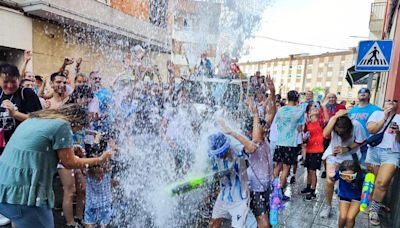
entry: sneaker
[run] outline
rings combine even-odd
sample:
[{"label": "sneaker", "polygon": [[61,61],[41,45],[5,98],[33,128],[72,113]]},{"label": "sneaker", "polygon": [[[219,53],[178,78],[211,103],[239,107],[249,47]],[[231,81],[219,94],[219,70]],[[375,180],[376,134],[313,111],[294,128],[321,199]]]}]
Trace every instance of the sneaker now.
[{"label": "sneaker", "polygon": [[324,178],[322,179],[326,178],[326,171],[323,171],[321,174],[321,178]]},{"label": "sneaker", "polygon": [[290,197],[285,195],[286,194],[283,194],[282,199],[282,201],[289,201],[290,199]]},{"label": "sneaker", "polygon": [[295,176],[292,176],[290,180],[290,184],[294,184],[296,181]]},{"label": "sneaker", "polygon": [[315,199],[316,199],[316,195],[315,192],[311,192],[305,196],[304,199],[306,201],[311,201]]},{"label": "sneaker", "polygon": [[7,218],[4,216],[0,214],[0,226],[4,226],[9,224],[11,221]]},{"label": "sneaker", "polygon": [[301,189],[301,194],[307,194],[311,192],[311,189],[308,187],[304,188],[302,191]]},{"label": "sneaker", "polygon": [[370,211],[369,214],[369,220],[370,224],[375,225],[373,226],[377,226],[380,225],[380,221],[378,213],[374,211]]},{"label": "sneaker", "polygon": [[329,218],[332,207],[327,205],[326,204],[320,214],[320,217],[323,218]]}]

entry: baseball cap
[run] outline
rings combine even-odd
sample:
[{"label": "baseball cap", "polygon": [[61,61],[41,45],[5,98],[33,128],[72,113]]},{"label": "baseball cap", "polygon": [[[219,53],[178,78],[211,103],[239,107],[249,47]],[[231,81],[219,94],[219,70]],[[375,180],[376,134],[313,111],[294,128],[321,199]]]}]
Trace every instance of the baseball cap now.
[{"label": "baseball cap", "polygon": [[366,93],[370,94],[370,90],[367,88],[362,88],[358,91],[358,95],[360,93]]}]

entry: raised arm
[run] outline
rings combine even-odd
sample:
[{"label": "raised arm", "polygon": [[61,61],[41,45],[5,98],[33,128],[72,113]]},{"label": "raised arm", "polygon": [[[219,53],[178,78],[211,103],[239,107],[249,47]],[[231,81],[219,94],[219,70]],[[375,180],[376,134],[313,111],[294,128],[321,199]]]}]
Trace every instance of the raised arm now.
[{"label": "raised arm", "polygon": [[266,110],[267,110],[265,117],[266,123],[266,127],[269,128],[276,114],[276,110],[277,111],[275,102],[276,98],[276,93],[274,84],[272,79],[270,75],[267,75],[266,78],[265,82],[266,88],[268,88],[270,92],[269,96],[268,96],[266,104],[267,108]]},{"label": "raised arm", "polygon": [[24,53],[24,62],[20,70],[20,80],[24,79],[25,78],[26,70],[28,63],[31,61],[32,57],[32,52],[28,50],[25,50]]},{"label": "raised arm", "polygon": [[257,143],[261,143],[263,141],[262,134],[263,129],[262,128],[260,125],[260,122],[258,110],[254,102],[251,98],[247,98],[249,99],[247,100],[249,108],[253,115],[253,121],[252,138],[253,142]]},{"label": "raised arm", "polygon": [[226,134],[230,135],[240,142],[244,147],[246,153],[251,153],[255,152],[256,148],[257,148],[256,144],[245,137],[232,130],[232,129],[228,127],[223,119],[219,119],[218,122],[221,127],[222,131]]},{"label": "raised arm", "polygon": [[63,64],[62,65],[59,70],[59,72],[64,72],[66,68],[66,66],[70,65],[74,63],[74,59],[72,58],[65,57],[64,60]]}]

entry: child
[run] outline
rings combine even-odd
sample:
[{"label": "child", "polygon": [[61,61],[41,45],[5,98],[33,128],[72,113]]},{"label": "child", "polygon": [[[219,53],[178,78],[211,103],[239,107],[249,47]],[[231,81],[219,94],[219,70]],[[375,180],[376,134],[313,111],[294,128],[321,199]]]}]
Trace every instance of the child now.
[{"label": "child", "polygon": [[304,137],[305,141],[308,141],[306,147],[306,156],[305,160],[304,165],[307,169],[307,187],[300,192],[303,194],[307,194],[303,200],[310,201],[316,198],[315,190],[317,183],[317,179],[316,170],[321,168],[322,156],[324,151],[323,140],[324,142],[323,133],[323,129],[322,124],[320,120],[320,112],[317,105],[313,104],[307,107],[307,115],[308,115],[305,132],[306,137]]},{"label": "child", "polygon": [[89,168],[87,177],[86,198],[86,203],[84,220],[87,228],[93,228],[100,224],[101,227],[105,227],[111,222],[112,211],[111,207],[112,203],[111,184],[111,173],[110,169],[109,164],[103,164],[95,166]]},{"label": "child", "polygon": [[355,223],[355,219],[358,213],[359,213],[361,196],[362,192],[362,187],[365,175],[362,170],[358,162],[351,160],[346,160],[339,165],[339,169],[336,173],[334,180],[339,180],[339,194],[340,199],[339,208],[340,213],[339,217],[338,226],[340,228],[349,228],[354,227]]}]

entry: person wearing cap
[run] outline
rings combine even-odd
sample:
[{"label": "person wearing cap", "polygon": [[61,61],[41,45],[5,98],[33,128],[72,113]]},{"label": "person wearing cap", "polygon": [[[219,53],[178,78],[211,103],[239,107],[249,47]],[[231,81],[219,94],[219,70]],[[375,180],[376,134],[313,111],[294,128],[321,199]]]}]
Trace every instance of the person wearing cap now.
[{"label": "person wearing cap", "polygon": [[246,218],[249,210],[249,191],[247,171],[247,166],[245,160],[245,153],[253,153],[257,147],[255,143],[243,136],[235,132],[225,124],[224,120],[219,119],[219,124],[224,133],[220,132],[215,133],[208,136],[208,155],[212,161],[212,170],[215,172],[223,172],[229,170],[231,171],[220,179],[220,191],[213,208],[212,217],[210,224],[210,228],[220,228],[224,219],[231,219],[231,227],[245,227]]},{"label": "person wearing cap", "polygon": [[[276,143],[276,147],[273,159],[276,164],[274,171],[274,177],[280,177],[281,183],[283,188],[285,188],[291,165],[292,166],[297,162],[298,150],[298,128],[305,123],[305,113],[308,103],[303,103],[300,105],[298,105],[300,95],[297,91],[293,90],[288,92],[287,97],[288,101],[288,105],[283,107],[279,109],[275,117],[275,122],[277,126],[278,132],[278,138]],[[284,200],[289,200],[290,197],[284,196]],[[279,175],[281,171],[283,173],[280,175]]]},{"label": "person wearing cap", "polygon": [[[350,110],[348,114],[351,119],[354,119],[360,122],[367,136],[369,136],[368,130],[367,127],[367,122],[372,113],[376,111],[381,111],[382,109],[375,105],[370,103],[370,97],[371,93],[369,89],[367,88],[361,88],[358,92],[358,98],[359,104],[354,107]],[[361,165],[364,169],[365,167],[365,162],[368,148],[367,145],[365,145],[361,147],[361,152],[362,156],[360,160]]]}]

